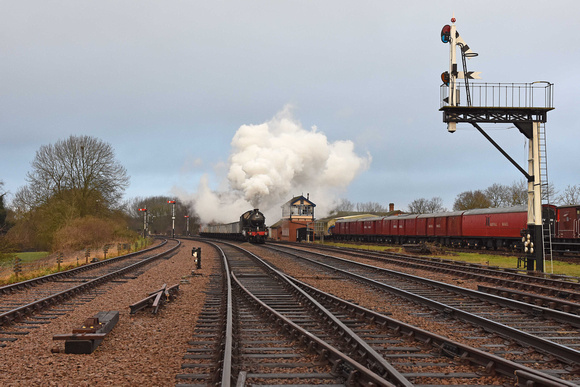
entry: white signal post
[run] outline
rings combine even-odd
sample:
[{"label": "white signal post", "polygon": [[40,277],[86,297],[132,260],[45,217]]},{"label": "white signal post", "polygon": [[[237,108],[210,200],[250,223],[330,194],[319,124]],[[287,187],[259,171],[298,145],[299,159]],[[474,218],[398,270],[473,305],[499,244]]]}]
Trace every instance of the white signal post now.
[{"label": "white signal post", "polygon": [[[452,17],[451,21],[450,32],[449,40],[450,48],[449,78],[449,104],[452,106],[457,106],[457,101],[456,92],[457,94],[456,85],[457,64],[456,59],[456,34],[455,17]],[[456,122],[448,122],[448,131],[452,133],[456,131]]]},{"label": "white signal post", "polygon": [[172,204],[172,238],[176,237],[175,236],[175,205],[176,201],[174,200],[168,200],[167,203]]},{"label": "white signal post", "polygon": [[144,208],[139,208],[139,211],[144,213],[143,234],[143,238],[146,238],[147,222],[147,211],[146,207]]},{"label": "white signal post", "polygon": [[[478,55],[473,52],[457,32],[455,24],[456,20],[454,16],[451,19],[451,25],[444,26],[441,36],[443,43],[449,43],[450,49],[449,69],[448,73],[449,77],[449,87],[448,100],[449,106],[455,107],[459,105],[459,93],[457,89],[457,79],[481,79],[480,74],[482,72],[471,71],[458,71],[457,60],[457,45],[459,44],[461,48],[462,58],[465,70],[465,58],[469,59]],[[448,130],[451,134],[456,131],[456,122],[448,122]]]}]

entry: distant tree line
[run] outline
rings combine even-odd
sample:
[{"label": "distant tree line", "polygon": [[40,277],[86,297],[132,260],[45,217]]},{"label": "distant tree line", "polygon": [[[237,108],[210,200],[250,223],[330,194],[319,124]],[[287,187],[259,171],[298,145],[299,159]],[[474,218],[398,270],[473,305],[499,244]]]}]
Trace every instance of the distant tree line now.
[{"label": "distant tree line", "polygon": [[0,235],[4,233],[6,230],[6,226],[7,210],[6,210],[4,201],[5,201],[6,192],[3,190],[4,182],[0,180]]},{"label": "distant tree line", "polygon": [[352,212],[375,213],[382,213],[390,211],[387,206],[384,206],[377,202],[371,202],[373,201],[366,202],[362,202],[354,203],[347,199],[340,199],[339,201],[330,212],[331,214],[335,214],[339,212]]},{"label": "distant tree line", "polygon": [[[510,185],[504,185],[496,183],[482,190],[465,191],[457,195],[453,205],[453,211],[459,211],[480,208],[490,208],[507,207],[519,205],[526,205],[528,200],[528,190],[527,183],[523,180],[514,182]],[[552,183],[542,188],[542,199],[556,205],[569,205],[580,204],[580,185],[569,185],[559,196]],[[408,207],[408,212],[420,214],[447,211],[441,206],[442,200],[438,197],[430,199],[416,199],[411,202]]]},{"label": "distant tree line", "polygon": [[[142,232],[144,224],[144,217],[147,216],[148,229],[150,234],[156,234],[171,235],[173,225],[172,218],[172,205],[167,202],[175,199],[175,235],[186,235],[187,229],[187,220],[186,216],[189,216],[189,224],[190,236],[198,233],[200,221],[198,217],[190,205],[168,196],[153,196],[144,198],[142,197],[133,198],[125,203],[125,211],[130,217],[131,229]],[[138,210],[147,208],[146,215]]]},{"label": "distant tree line", "polygon": [[[483,190],[477,190],[465,191],[457,195],[454,201],[452,211],[459,211],[480,208],[490,208],[507,207],[527,204],[528,196],[528,189],[526,181],[522,180],[513,182],[510,186],[496,183]],[[580,205],[580,185],[568,185],[561,194],[556,191],[552,183],[546,187],[542,187],[542,199],[556,205]],[[341,199],[329,213],[334,214],[341,212],[387,213],[389,208],[376,202],[362,202],[354,203],[347,199]],[[450,211],[443,206],[443,201],[441,197],[434,197],[430,199],[424,198],[415,199],[408,204],[407,212],[415,214],[424,214]]]}]

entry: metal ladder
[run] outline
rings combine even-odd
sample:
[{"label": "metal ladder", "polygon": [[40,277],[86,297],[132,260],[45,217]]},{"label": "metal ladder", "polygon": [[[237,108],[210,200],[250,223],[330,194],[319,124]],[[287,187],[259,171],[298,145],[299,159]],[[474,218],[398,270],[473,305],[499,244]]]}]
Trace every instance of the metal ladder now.
[{"label": "metal ladder", "polygon": [[[545,123],[540,123],[539,140],[540,166],[540,170],[542,201],[549,205],[550,203],[550,196],[548,175],[547,142]],[[542,228],[544,239],[543,243],[544,247],[544,261],[549,260],[551,264],[551,271],[553,274],[552,247],[552,233],[554,225],[550,219],[547,219],[547,221],[542,223]],[[545,228],[547,223],[547,229]]]}]

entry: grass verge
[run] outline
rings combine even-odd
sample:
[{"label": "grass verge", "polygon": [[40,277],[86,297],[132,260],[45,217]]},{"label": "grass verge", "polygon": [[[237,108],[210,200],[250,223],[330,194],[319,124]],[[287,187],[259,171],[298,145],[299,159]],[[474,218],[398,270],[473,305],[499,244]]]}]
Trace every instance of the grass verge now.
[{"label": "grass verge", "polygon": [[[496,266],[504,268],[517,268],[517,256],[502,256],[489,254],[461,252],[459,253],[432,255],[440,258],[492,266]],[[563,275],[580,277],[580,264],[571,263],[553,260],[553,273]],[[401,247],[393,246],[369,245],[365,245],[325,242],[325,244],[338,247],[345,247],[376,251],[404,252]],[[545,273],[552,273],[552,263],[549,261],[545,261]]]}]

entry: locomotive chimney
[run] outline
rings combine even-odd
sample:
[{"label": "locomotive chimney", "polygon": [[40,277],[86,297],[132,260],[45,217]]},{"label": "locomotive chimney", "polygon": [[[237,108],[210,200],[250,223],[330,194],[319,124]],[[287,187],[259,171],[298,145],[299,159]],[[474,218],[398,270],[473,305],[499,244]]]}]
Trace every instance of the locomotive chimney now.
[{"label": "locomotive chimney", "polygon": [[393,212],[394,210],[394,203],[389,203],[389,212]]},{"label": "locomotive chimney", "polygon": [[309,193],[307,193],[307,200],[309,200]]}]

